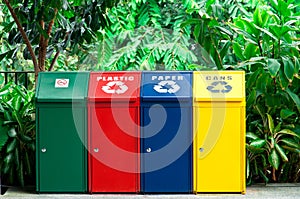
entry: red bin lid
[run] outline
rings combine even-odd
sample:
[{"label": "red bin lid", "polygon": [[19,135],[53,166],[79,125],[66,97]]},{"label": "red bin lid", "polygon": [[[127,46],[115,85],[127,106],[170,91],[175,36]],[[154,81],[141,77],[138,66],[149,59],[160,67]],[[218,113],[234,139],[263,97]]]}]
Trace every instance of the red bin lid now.
[{"label": "red bin lid", "polygon": [[141,72],[131,71],[121,72],[91,72],[90,75],[88,98],[89,101],[107,102],[130,101],[135,101],[139,98],[140,94],[140,88]]}]

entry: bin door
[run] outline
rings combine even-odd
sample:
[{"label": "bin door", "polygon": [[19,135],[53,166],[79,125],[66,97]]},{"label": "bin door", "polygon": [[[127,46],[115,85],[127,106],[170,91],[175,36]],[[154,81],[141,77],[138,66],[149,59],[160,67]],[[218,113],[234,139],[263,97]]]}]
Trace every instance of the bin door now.
[{"label": "bin door", "polygon": [[244,145],[243,122],[241,123],[240,118],[244,117],[243,109],[239,107],[229,107],[231,108],[217,107],[211,108],[207,107],[195,108],[195,118],[197,134],[195,143],[195,167],[196,167],[194,176],[196,180],[195,184],[196,192],[244,192],[245,173],[244,172]]},{"label": "bin door", "polygon": [[39,133],[38,138],[39,138],[37,152],[39,158],[38,165],[39,172],[38,173],[39,177],[38,192],[85,192],[87,188],[86,171],[86,155],[84,143],[85,143],[84,132],[85,127],[83,119],[77,119],[76,125],[74,122],[74,117],[81,117],[86,114],[84,108],[78,108],[48,107],[43,108],[39,108],[38,119],[39,124],[38,129]]},{"label": "bin door", "polygon": [[139,115],[139,111],[138,107],[119,107],[115,108],[109,107],[102,107],[99,104],[94,110],[90,110],[89,117],[90,122],[91,134],[89,139],[90,143],[89,169],[90,181],[90,192],[138,192],[139,188],[139,128],[138,123]]},{"label": "bin door", "polygon": [[160,192],[179,193],[190,192],[192,188],[191,185],[191,172],[192,168],[191,161],[191,142],[192,137],[191,130],[191,109],[186,107],[180,109],[176,107],[163,107],[160,105],[150,107],[142,107],[142,131],[141,135],[142,139],[141,146],[141,161],[142,171],[141,180],[142,192],[150,193],[154,192],[158,193]]}]

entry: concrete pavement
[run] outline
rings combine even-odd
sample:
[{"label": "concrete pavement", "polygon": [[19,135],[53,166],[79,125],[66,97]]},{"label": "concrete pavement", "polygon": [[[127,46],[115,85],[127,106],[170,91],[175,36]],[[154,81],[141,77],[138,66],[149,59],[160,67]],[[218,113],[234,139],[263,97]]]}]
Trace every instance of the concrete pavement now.
[{"label": "concrete pavement", "polygon": [[248,186],[245,195],[235,194],[200,194],[196,195],[190,194],[148,194],[144,195],[138,194],[83,194],[36,194],[33,189],[29,189],[9,188],[5,194],[1,196],[1,198],[20,199],[229,199],[233,198],[242,199],[280,199],[300,199],[300,184],[270,184],[266,186],[262,185]]}]

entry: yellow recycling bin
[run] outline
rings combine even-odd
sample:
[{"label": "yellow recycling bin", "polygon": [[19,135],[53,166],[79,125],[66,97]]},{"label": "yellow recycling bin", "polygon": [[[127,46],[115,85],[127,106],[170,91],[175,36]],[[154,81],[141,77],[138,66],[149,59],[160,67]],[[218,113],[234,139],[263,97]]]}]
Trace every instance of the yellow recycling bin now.
[{"label": "yellow recycling bin", "polygon": [[193,99],[194,119],[194,143],[193,147],[194,153],[194,163],[193,167],[194,171],[194,193],[213,192],[236,192],[244,194],[246,190],[245,173],[245,76],[244,71],[202,71],[200,72],[194,72],[193,85],[194,101]]}]

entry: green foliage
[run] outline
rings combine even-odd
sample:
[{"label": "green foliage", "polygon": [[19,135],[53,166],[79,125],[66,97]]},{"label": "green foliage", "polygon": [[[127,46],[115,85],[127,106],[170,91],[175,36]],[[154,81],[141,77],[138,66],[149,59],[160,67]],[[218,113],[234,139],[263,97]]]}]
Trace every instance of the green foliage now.
[{"label": "green foliage", "polygon": [[258,182],[262,181],[267,182],[271,181],[276,182],[297,182],[300,175],[294,172],[292,176],[286,175],[298,167],[299,163],[300,143],[299,144],[300,128],[299,115],[300,111],[299,86],[299,47],[299,15],[293,11],[296,7],[293,1],[284,2],[286,1],[279,0],[268,3],[267,1],[258,1],[254,4],[252,13],[247,17],[236,17],[229,23],[230,31],[234,36],[232,49],[233,55],[231,59],[235,62],[236,67],[244,70],[248,73],[246,78],[247,104],[247,170],[248,183]]},{"label": "green foliage", "polygon": [[[42,65],[38,67],[42,70],[51,70],[56,60],[56,57],[61,53],[66,52],[72,56],[79,55],[88,50],[89,44],[95,42],[97,32],[99,29],[108,25],[103,13],[105,13],[107,8],[113,7],[118,0],[107,0],[103,1],[87,0],[82,1],[64,0],[47,0],[43,1],[29,0],[20,0],[16,1],[9,1],[28,38],[35,55],[38,59],[39,64],[43,65],[43,59],[47,59],[46,68],[42,69]],[[33,63],[26,60],[33,60],[29,50],[28,45],[24,45],[24,39],[9,11],[7,6],[2,2],[0,5],[0,33],[0,59],[3,70],[34,70]],[[22,60],[22,64],[17,60]],[[42,56],[45,52],[45,57]]]},{"label": "green foliage", "polygon": [[191,17],[185,13],[187,8],[183,6],[179,0],[141,1],[131,0],[122,2],[108,12],[107,17],[112,26],[106,28],[99,34],[98,58],[99,62],[97,68],[93,68],[92,70],[185,70],[193,70],[208,67],[215,68],[214,63],[204,49],[191,38],[191,28],[186,26],[181,25]]},{"label": "green foliage", "polygon": [[34,92],[26,90],[25,88],[16,85],[12,83],[10,83],[0,89],[0,165],[3,183],[14,185],[18,184],[22,186],[30,184],[34,184],[35,177],[35,122],[34,115],[35,111],[34,104]]}]

